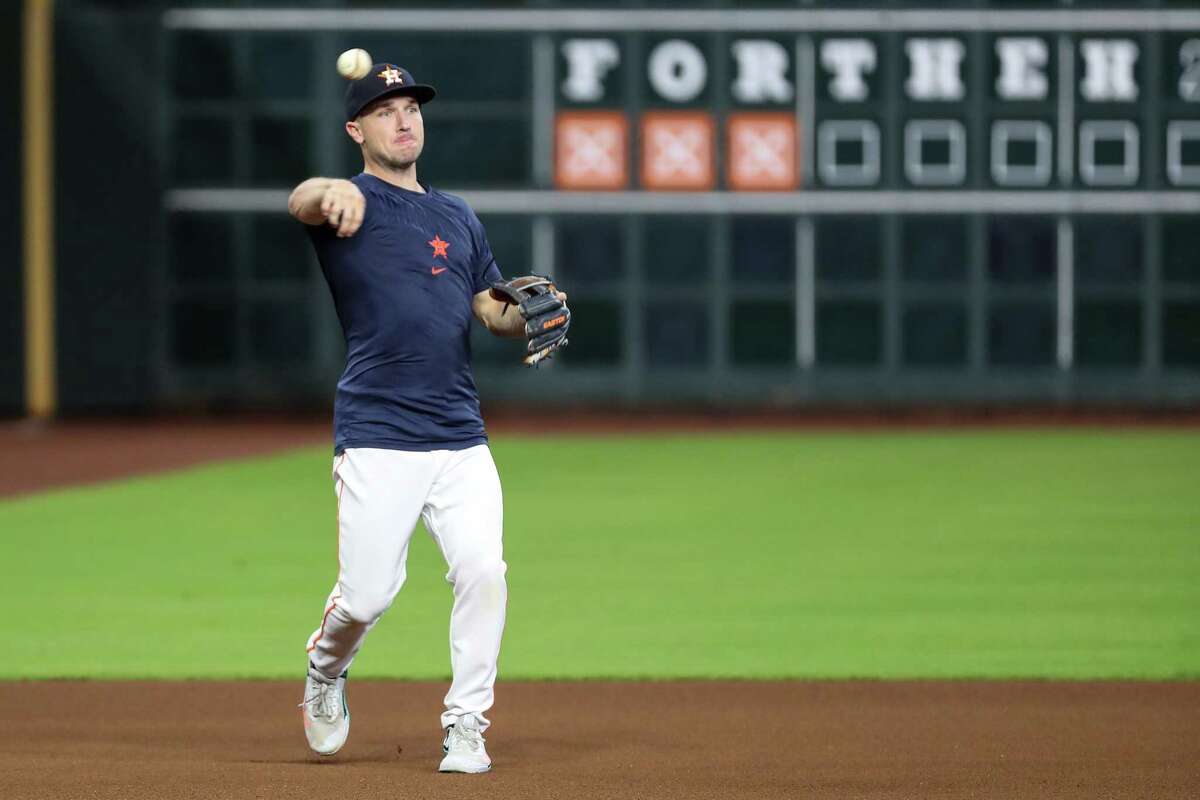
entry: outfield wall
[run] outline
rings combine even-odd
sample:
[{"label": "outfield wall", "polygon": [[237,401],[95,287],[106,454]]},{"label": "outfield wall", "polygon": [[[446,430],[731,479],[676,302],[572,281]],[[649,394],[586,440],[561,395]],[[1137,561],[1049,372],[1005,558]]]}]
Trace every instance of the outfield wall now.
[{"label": "outfield wall", "polygon": [[[1140,408],[1195,406],[1200,396],[1200,85],[1200,15],[1188,2],[1126,5],[955,3],[943,14],[887,2],[885,12],[833,3],[739,11],[720,1],[693,12],[634,8],[580,12],[552,2],[475,10],[341,4],[159,4],[131,14],[113,2],[58,2],[54,37],[57,396],[61,410],[322,406],[329,402],[343,356],[336,318],[307,241],[284,211],[287,189],[308,175],[353,175],[360,161],[340,129],[336,53],[353,45],[396,60],[442,90],[428,117],[422,178],[466,197],[478,211],[505,272],[552,272],[570,292],[576,320],[570,349],[535,376],[517,368],[514,346],[477,331],[473,339],[481,391],[495,401],[636,406],[1110,405]],[[15,398],[23,361],[5,356],[4,390]],[[5,283],[2,302],[19,307],[19,287]]]}]

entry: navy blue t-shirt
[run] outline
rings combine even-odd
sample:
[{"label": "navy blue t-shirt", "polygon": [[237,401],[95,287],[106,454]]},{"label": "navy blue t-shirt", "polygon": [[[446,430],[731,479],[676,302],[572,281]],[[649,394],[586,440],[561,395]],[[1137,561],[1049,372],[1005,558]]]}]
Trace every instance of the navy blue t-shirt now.
[{"label": "navy blue t-shirt", "polygon": [[470,335],[473,296],[502,278],[478,218],[462,199],[427,187],[425,193],[408,191],[363,172],[352,179],[366,198],[364,222],[353,236],[340,239],[329,225],[307,226],[346,336],[347,364],[337,386],[334,417],[336,455],[348,448],[364,447],[406,450],[464,449],[487,441],[470,364]]}]

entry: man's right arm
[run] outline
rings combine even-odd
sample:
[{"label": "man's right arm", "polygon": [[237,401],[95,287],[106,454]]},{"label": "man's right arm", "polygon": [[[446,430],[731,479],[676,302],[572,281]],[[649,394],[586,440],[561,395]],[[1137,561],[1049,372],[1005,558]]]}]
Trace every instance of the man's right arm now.
[{"label": "man's right arm", "polygon": [[314,177],[305,181],[295,188],[289,197],[288,210],[293,217],[307,225],[327,224],[336,229],[338,237],[346,238],[353,235],[362,224],[366,203],[365,198],[357,186],[349,180]]}]

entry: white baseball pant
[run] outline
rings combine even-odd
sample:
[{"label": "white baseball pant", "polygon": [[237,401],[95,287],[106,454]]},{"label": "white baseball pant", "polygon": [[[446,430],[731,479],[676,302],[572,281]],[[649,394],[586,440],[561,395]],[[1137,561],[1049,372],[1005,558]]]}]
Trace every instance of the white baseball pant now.
[{"label": "white baseball pant", "polygon": [[338,499],[339,573],[320,625],[307,642],[309,660],[322,673],[332,678],[349,668],[365,637],[393,601],[405,581],[408,546],[419,515],[450,567],[445,579],[453,586],[454,600],[450,621],[450,650],[453,678],[441,720],[443,729],[467,713],[478,715],[482,729],[490,723],[483,715],[493,704],[497,662],[505,619],[507,595],[502,547],[502,496],[498,474],[488,446],[480,445],[463,450],[419,452],[366,448],[348,449],[335,458],[333,474]]}]

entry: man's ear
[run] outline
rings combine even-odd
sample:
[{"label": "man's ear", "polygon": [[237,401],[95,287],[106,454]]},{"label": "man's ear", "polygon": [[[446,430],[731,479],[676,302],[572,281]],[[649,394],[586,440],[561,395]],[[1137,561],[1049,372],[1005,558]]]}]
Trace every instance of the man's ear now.
[{"label": "man's ear", "polygon": [[356,120],[354,121],[348,121],[345,125],[346,132],[355,143],[360,145],[364,142],[364,137],[360,128]]}]

